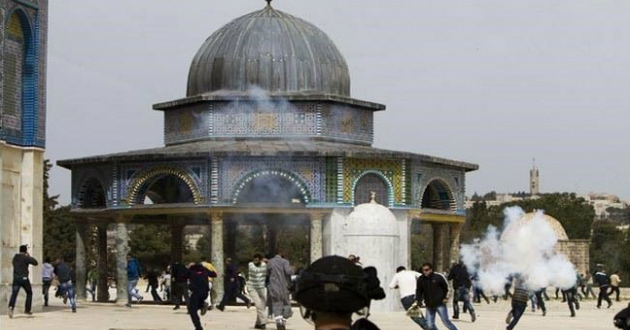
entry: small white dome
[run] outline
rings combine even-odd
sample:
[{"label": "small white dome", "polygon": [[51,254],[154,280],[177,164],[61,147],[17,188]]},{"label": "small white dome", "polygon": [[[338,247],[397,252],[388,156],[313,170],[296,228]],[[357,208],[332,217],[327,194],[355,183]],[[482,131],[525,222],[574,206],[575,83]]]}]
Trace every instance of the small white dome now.
[{"label": "small white dome", "polygon": [[345,231],[346,235],[370,236],[398,236],[399,232],[395,215],[385,206],[375,203],[365,203],[355,207],[353,212],[347,217],[345,225]]}]

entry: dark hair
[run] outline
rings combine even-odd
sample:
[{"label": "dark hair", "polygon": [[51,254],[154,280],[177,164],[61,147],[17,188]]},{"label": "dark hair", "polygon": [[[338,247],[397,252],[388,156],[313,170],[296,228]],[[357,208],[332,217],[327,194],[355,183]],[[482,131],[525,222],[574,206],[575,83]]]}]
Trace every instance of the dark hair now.
[{"label": "dark hair", "polygon": [[422,268],[426,267],[430,267],[428,268],[433,269],[433,267],[432,263],[428,262],[426,262],[422,264]]},{"label": "dark hair", "polygon": [[398,266],[400,267],[397,267],[396,271],[397,273],[401,271],[405,270],[407,269],[403,266]]},{"label": "dark hair", "polygon": [[263,256],[259,253],[257,253],[253,255],[253,258],[262,259],[263,259]]},{"label": "dark hair", "polygon": [[19,247],[19,252],[22,253],[26,253],[28,249],[28,245],[22,245],[20,246]]},{"label": "dark hair", "polygon": [[50,263],[51,261],[50,257],[47,256],[44,260],[45,263]]}]

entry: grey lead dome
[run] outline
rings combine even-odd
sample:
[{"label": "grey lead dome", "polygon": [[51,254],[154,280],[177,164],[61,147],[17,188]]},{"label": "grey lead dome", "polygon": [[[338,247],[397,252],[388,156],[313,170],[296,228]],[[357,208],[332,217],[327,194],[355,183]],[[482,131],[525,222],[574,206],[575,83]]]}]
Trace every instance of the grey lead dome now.
[{"label": "grey lead dome", "polygon": [[268,5],[263,9],[235,19],[211,35],[200,48],[192,62],[188,79],[187,97],[204,93],[220,91],[235,92],[244,92],[256,85],[272,94],[303,94],[334,95],[350,97],[350,79],[348,67],[345,60],[330,38],[316,26],[301,19],[274,9]]}]

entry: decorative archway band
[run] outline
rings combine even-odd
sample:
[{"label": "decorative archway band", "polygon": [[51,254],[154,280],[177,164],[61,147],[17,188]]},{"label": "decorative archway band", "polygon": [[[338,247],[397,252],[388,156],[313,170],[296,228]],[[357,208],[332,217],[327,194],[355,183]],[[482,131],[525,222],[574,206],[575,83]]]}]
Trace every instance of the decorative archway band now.
[{"label": "decorative archway band", "polygon": [[182,180],[190,190],[193,196],[193,200],[194,204],[203,204],[205,200],[190,175],[183,169],[171,166],[160,166],[143,171],[136,175],[132,183],[129,188],[127,196],[123,201],[124,204],[135,205],[138,201],[139,195],[143,187],[145,187],[150,182],[158,176],[171,175]]},{"label": "decorative archway band", "polygon": [[269,169],[271,170],[266,170],[251,172],[245,176],[236,184],[234,192],[232,194],[232,204],[237,204],[239,197],[243,191],[243,189],[253,180],[265,176],[276,176],[287,180],[294,184],[298,189],[304,199],[304,203],[306,204],[310,203],[311,199],[311,194],[303,180],[298,176],[290,172],[285,171],[277,169]]}]

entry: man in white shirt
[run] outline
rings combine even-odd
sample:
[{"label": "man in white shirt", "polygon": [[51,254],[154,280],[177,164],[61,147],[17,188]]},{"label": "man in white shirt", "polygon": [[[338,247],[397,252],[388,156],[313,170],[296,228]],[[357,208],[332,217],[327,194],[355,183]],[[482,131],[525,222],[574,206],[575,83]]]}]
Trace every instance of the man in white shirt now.
[{"label": "man in white shirt", "polygon": [[[390,289],[399,289],[402,304],[405,310],[409,310],[416,300],[415,298],[417,279],[422,275],[416,271],[406,270],[404,266],[399,266],[390,284]],[[426,320],[423,316],[417,317],[412,315],[411,319],[423,329],[429,329]]]}]

